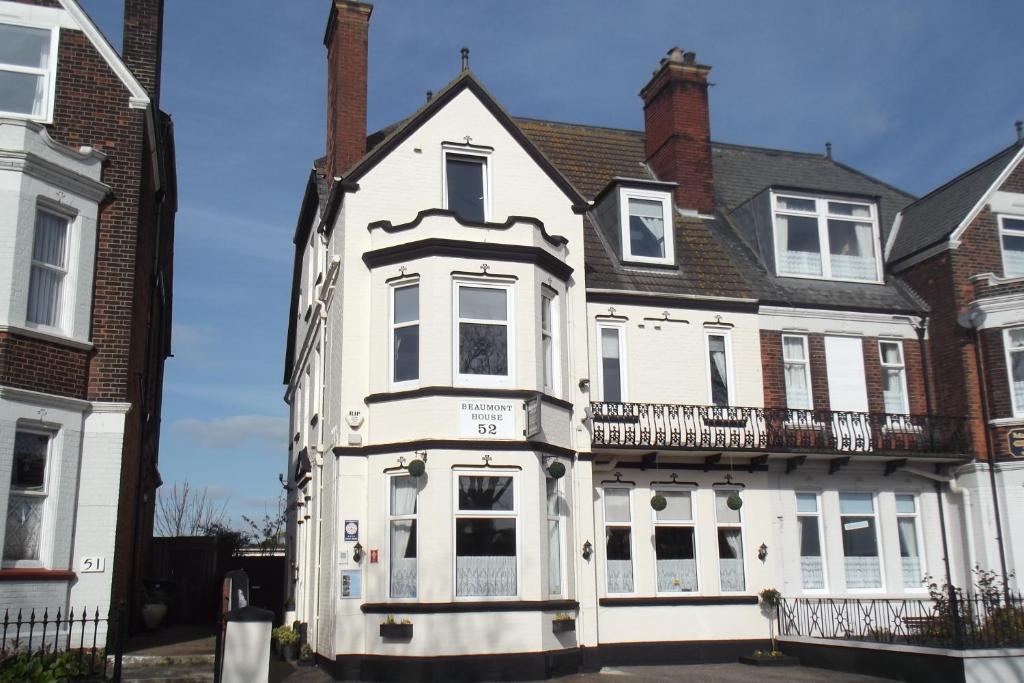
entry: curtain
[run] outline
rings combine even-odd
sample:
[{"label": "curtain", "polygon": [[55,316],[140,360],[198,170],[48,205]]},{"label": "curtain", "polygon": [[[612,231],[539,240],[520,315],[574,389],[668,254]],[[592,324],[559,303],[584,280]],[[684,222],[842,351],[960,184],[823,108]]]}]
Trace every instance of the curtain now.
[{"label": "curtain", "polygon": [[906,403],[903,388],[903,370],[898,368],[883,368],[883,392],[884,404],[886,413],[897,414],[902,414],[907,412]]},{"label": "curtain", "polygon": [[660,201],[629,199],[630,225],[630,252],[633,256],[654,257],[665,257],[665,231],[663,206]]},{"label": "curtain", "polygon": [[776,225],[779,232],[779,252],[780,262],[777,269],[780,274],[810,275],[822,275],[822,267],[819,240],[817,232],[817,219],[813,217],[799,217],[776,214]]},{"label": "curtain", "polygon": [[621,402],[622,398],[621,366],[620,353],[620,341],[618,329],[602,328],[601,333],[601,348],[602,378],[603,382],[601,399],[606,402]]},{"label": "curtain", "polygon": [[516,556],[458,556],[456,564],[456,595],[461,596],[514,596],[516,592]]},{"label": "curtain", "polygon": [[558,595],[562,593],[561,580],[561,542],[560,521],[556,519],[548,519],[548,578],[549,594],[554,595]]},{"label": "curtain", "polygon": [[697,572],[695,559],[658,559],[657,564],[657,591],[662,592],[680,592],[697,591]]},{"label": "curtain", "polygon": [[898,518],[898,532],[902,565],[902,573],[903,583],[906,588],[918,588],[922,586],[923,578],[917,540],[915,519],[908,517]]},{"label": "curtain", "polygon": [[721,591],[741,591],[745,589],[742,543],[742,537],[740,529],[719,529],[719,544]]},{"label": "curtain", "polygon": [[787,407],[794,409],[810,409],[811,405],[805,365],[801,363],[786,363],[784,369],[787,400]]},{"label": "curtain", "polygon": [[726,360],[725,338],[712,336],[709,340],[709,351],[711,367],[711,378],[712,404],[716,406],[729,406],[728,388],[727,384],[728,380]]},{"label": "curtain", "polygon": [[[1024,407],[1024,351],[1019,350],[1011,351],[1011,360],[1014,397],[1018,407]],[[1015,341],[1011,332],[1011,347],[1012,349]]]},{"label": "curtain", "polygon": [[800,548],[802,585],[803,589],[824,589],[823,560],[821,556],[820,539],[818,523],[818,518],[810,516],[797,516]]},{"label": "curtain", "polygon": [[16,494],[12,492],[9,497],[3,555],[5,560],[38,560],[41,532],[43,508],[46,497]]},{"label": "curtain", "polygon": [[855,557],[845,557],[845,565],[846,585],[848,589],[873,588],[881,588],[881,580],[879,557]]},{"label": "curtain", "polygon": [[608,586],[607,593],[632,593],[634,589],[633,580],[632,562],[630,559],[624,560],[614,560],[608,559],[607,564]]},{"label": "curtain", "polygon": [[59,324],[62,286],[66,261],[67,220],[63,218],[44,211],[37,211],[33,243],[32,266],[30,272],[29,299],[27,317],[30,322],[53,326]]},{"label": "curtain", "polygon": [[[873,245],[874,238],[872,224],[856,223],[829,220],[832,273],[835,277],[858,280],[875,280],[877,276]],[[852,230],[852,235],[848,232]]]}]

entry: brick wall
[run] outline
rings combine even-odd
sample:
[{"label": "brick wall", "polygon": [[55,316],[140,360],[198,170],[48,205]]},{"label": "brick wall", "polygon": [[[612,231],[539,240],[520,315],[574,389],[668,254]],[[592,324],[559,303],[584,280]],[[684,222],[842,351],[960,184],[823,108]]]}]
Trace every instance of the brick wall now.
[{"label": "brick wall", "polygon": [[328,183],[333,183],[333,178],[346,172],[366,152],[367,60],[368,26],[372,7],[366,4],[344,0],[334,0],[325,40],[328,53],[326,175]]},{"label": "brick wall", "polygon": [[811,372],[812,397],[815,410],[831,410],[824,342],[824,335],[809,335],[808,340]]},{"label": "brick wall", "polygon": [[760,330],[760,341],[762,372],[764,387],[764,407],[769,408],[787,408],[787,403],[783,362],[782,357],[781,332],[766,330]]},{"label": "brick wall", "polygon": [[88,352],[71,348],[51,342],[4,332],[0,332],[0,384],[29,390],[83,399],[86,393],[86,375],[88,363]]},{"label": "brick wall", "polygon": [[980,333],[981,339],[982,359],[986,372],[988,396],[989,415],[990,419],[1012,417],[1013,412],[1009,380],[1004,352],[1003,328],[984,329]]}]

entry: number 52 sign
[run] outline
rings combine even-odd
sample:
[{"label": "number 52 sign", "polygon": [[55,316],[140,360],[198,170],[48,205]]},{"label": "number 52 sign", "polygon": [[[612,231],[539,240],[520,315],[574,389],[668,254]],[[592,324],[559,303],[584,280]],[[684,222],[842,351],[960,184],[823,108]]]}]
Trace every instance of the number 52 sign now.
[{"label": "number 52 sign", "polygon": [[494,400],[466,400],[460,402],[459,415],[459,433],[463,438],[486,439],[516,439],[515,427],[517,411],[522,412],[518,402]]}]

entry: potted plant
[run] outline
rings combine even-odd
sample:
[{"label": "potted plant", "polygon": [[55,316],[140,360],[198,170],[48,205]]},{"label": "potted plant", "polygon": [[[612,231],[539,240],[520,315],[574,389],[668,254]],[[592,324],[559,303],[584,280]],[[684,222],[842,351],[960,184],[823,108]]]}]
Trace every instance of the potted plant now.
[{"label": "potted plant", "polygon": [[285,624],[273,630],[272,635],[273,639],[277,644],[279,653],[282,661],[295,661],[298,657],[298,650],[299,634],[290,627]]},{"label": "potted plant", "polygon": [[309,643],[302,645],[302,646],[299,652],[299,656],[298,660],[299,666],[313,666],[315,663],[315,654]]},{"label": "potted plant", "polygon": [[574,632],[576,629],[576,621],[574,617],[566,613],[558,613],[553,617],[552,624],[552,629],[554,633]]},{"label": "potted plant", "polygon": [[774,621],[777,615],[782,599],[781,593],[773,588],[765,588],[759,594],[761,612],[769,619],[771,649],[767,651],[763,650],[756,650],[752,655],[740,657],[740,663],[757,666],[793,666],[799,664],[799,659],[786,655],[777,649],[774,631]]},{"label": "potted plant", "polygon": [[385,620],[380,625],[380,635],[382,638],[397,639],[410,639],[413,635],[413,624],[409,619],[405,618],[398,622],[393,615],[388,615]]}]

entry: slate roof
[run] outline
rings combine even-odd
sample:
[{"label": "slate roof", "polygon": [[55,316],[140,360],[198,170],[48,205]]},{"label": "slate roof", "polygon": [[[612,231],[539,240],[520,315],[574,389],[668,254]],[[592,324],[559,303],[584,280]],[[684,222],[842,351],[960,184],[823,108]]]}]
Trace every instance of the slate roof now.
[{"label": "slate roof", "polygon": [[889,263],[897,262],[948,238],[957,228],[1022,148],[1022,143],[1017,142],[953,179],[906,207],[889,256]]},{"label": "slate roof", "polygon": [[[722,214],[712,220],[692,218],[676,219],[677,270],[624,266],[593,226],[588,223],[585,248],[588,288],[615,289],[757,299],[766,304],[915,313],[926,311],[926,305],[898,280],[889,276],[884,285],[779,277],[771,274],[729,221],[728,213],[765,189],[774,186],[878,198],[883,235],[887,235],[896,213],[914,197],[820,154],[785,151],[712,142],[712,155],[716,198]],[[517,118],[519,127],[584,195],[591,199],[615,177],[654,179],[644,164],[644,132]]]}]

